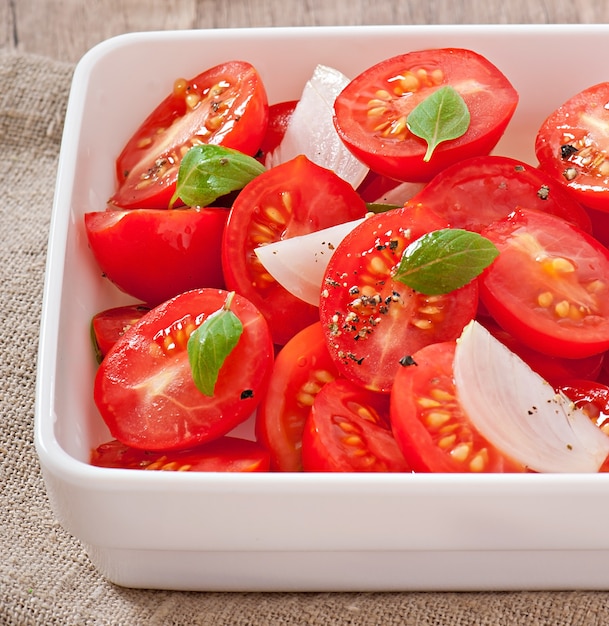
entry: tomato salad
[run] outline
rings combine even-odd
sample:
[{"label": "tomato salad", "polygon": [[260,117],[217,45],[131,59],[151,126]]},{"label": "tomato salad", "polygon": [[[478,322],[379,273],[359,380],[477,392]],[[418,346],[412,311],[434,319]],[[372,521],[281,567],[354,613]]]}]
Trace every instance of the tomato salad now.
[{"label": "tomato salad", "polygon": [[[548,115],[535,140],[539,166],[492,153],[518,105],[518,94],[506,76],[487,59],[471,50],[449,48],[411,52],[385,60],[352,78],[320,65],[297,101],[269,103],[259,72],[247,62],[229,61],[189,79],[177,78],[171,92],[137,128],[116,159],[116,186],[106,209],[86,213],[84,225],[92,253],[105,277],[134,299],[133,304],[97,312],[90,329],[98,363],[92,397],[113,438],[92,451],[91,464],[107,468],[190,471],[426,472],[605,472],[609,453],[609,369],[604,364],[609,345],[609,252],[602,242],[603,215],[609,211],[607,84],[591,87]],[[314,129],[306,120],[316,119],[324,130],[323,147],[310,151]],[[236,426],[253,419],[256,440],[234,437]]]}]

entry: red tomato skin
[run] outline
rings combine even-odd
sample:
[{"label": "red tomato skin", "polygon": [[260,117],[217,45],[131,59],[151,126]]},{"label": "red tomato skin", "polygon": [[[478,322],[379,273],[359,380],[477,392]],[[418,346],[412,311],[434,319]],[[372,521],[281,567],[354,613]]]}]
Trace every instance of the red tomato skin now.
[{"label": "red tomato skin", "polygon": [[[390,398],[390,419],[395,438],[406,460],[414,472],[477,473],[524,472],[524,467],[507,458],[481,436],[470,423],[469,419],[459,403],[453,377],[453,363],[456,341],[430,344],[413,355],[414,364],[402,368],[397,372]],[[452,453],[461,444],[471,445],[472,451],[464,461]],[[446,420],[435,417],[443,414],[448,416]],[[478,459],[485,459],[481,464]]]},{"label": "red tomato skin", "polygon": [[[556,357],[578,359],[600,354],[609,349],[609,251],[588,234],[557,217],[539,212],[520,209],[505,219],[497,221],[481,232],[498,247],[500,254],[480,277],[480,297],[486,309],[496,322],[515,338],[535,350]],[[559,317],[554,314],[555,306],[563,301],[578,307],[588,307],[591,313],[575,320],[570,314]],[[574,272],[554,272],[545,260],[557,258],[572,262]],[[549,306],[539,303],[538,297],[546,292],[553,296]],[[540,246],[531,253],[525,247],[531,243],[530,234]],[[526,245],[515,247],[511,244],[517,238]],[[596,285],[594,292],[587,291],[586,285]],[[552,280],[555,276],[559,277],[555,284]]]},{"label": "red tomato skin", "polygon": [[[179,94],[172,92],[154,109],[126,143],[116,161],[117,189],[108,203],[122,209],[145,208],[167,209],[174,192],[183,151],[198,143],[208,143],[235,149],[251,156],[255,155],[266,130],[268,118],[268,99],[263,83],[256,69],[248,62],[232,61],[208,69],[189,81],[185,90]],[[186,94],[200,98],[194,108],[186,105]]]},{"label": "red tomato skin", "polygon": [[208,209],[189,208],[170,210],[144,209],[121,211],[112,210],[86,213],[84,219],[87,238],[94,257],[103,274],[121,290],[139,300],[156,305],[182,292],[201,287],[224,288],[221,255],[222,238],[229,210],[220,208]]},{"label": "red tomato skin", "polygon": [[[349,150],[372,170],[393,179],[412,182],[426,182],[441,170],[462,159],[489,153],[503,134],[517,106],[518,94],[507,78],[488,60],[472,51],[454,48],[420,50],[391,58],[371,67],[352,80],[335,101],[335,125],[339,135]],[[375,130],[387,120],[368,115],[372,109],[387,111],[395,107],[394,119],[403,120],[419,102],[443,85],[450,85],[460,92],[470,111],[471,120],[468,130],[459,138],[438,144],[429,162],[423,160],[427,147],[426,141],[405,130],[401,133],[384,133]],[[417,74],[418,69],[425,71],[425,79],[415,79],[413,89],[408,98],[388,97],[389,104],[379,104],[379,89],[393,95],[402,83],[395,82],[395,77],[407,73]],[[477,81],[478,86],[472,89],[472,84]]]},{"label": "red tomato skin", "polygon": [[[222,248],[222,264],[227,288],[236,291],[251,300],[268,320],[276,345],[283,345],[298,332],[318,320],[318,308],[301,300],[287,291],[264,270],[254,253],[256,246],[301,235],[363,217],[366,212],[366,205],[351,186],[331,171],[315,164],[304,156],[298,157],[266,171],[250,182],[241,192],[232,207],[224,234]],[[279,222],[274,216],[278,213],[282,216]]]},{"label": "red tomato skin", "polygon": [[302,458],[304,472],[409,472],[410,468],[399,449],[391,431],[389,420],[389,396],[366,390],[344,379],[337,379],[323,387],[317,395],[305,424],[302,440]]},{"label": "red tomato skin", "polygon": [[132,448],[116,440],[103,443],[91,452],[91,464],[97,467],[154,471],[205,472],[265,472],[269,470],[270,464],[269,454],[264,448],[255,442],[228,436],[225,436],[197,447],[178,451],[149,451]]},{"label": "red tomato skin", "polygon": [[280,144],[284,136],[295,108],[298,102],[297,100],[290,100],[277,103],[269,106],[268,117],[268,122],[266,132],[261,141],[257,157],[264,165],[267,155],[273,152]]},{"label": "red tomato skin", "polygon": [[[374,391],[389,393],[402,358],[410,355],[429,343],[457,338],[465,325],[475,316],[478,304],[478,287],[476,279],[460,289],[441,297],[419,295],[404,284],[393,279],[392,272],[399,262],[406,246],[428,232],[447,227],[446,222],[422,204],[390,211],[370,217],[348,234],[335,250],[326,269],[319,312],[329,351],[341,375],[355,383]],[[376,305],[359,303],[362,296],[365,300],[378,299]]]},{"label": "red tomato skin", "polygon": [[563,185],[539,169],[513,158],[495,155],[485,155],[465,160],[448,167],[433,178],[423,189],[411,199],[410,203],[421,202],[446,219],[452,228],[463,228],[477,233],[494,221],[503,218],[519,207],[551,213],[571,222],[587,232],[591,232],[591,221],[585,209],[565,190]]},{"label": "red tomato skin", "polygon": [[296,334],[277,354],[269,384],[257,411],[255,426],[257,439],[269,450],[271,458],[271,468],[275,471],[302,471],[301,445],[305,421],[310,411],[315,396],[324,385],[338,377],[336,367],[328,351],[320,322],[318,321]]},{"label": "red tomato skin", "polygon": [[91,335],[93,342],[95,351],[98,356],[99,363],[105,355],[116,342],[124,333],[131,326],[153,307],[144,303],[114,307],[101,311],[93,316],[91,323]]},{"label": "red tomato skin", "polygon": [[538,351],[516,339],[490,318],[478,319],[495,338],[500,341],[521,358],[536,372],[551,384],[556,385],[566,380],[573,379],[584,379],[595,380],[601,373],[605,357],[604,353],[592,355],[588,357],[577,359],[562,358],[558,356],[550,356]]},{"label": "red tomato skin", "polygon": [[[601,211],[609,211],[609,163],[605,158],[609,145],[609,132],[605,132],[606,122],[606,104],[609,100],[609,82],[603,82],[584,89],[565,102],[549,115],[539,128],[535,141],[535,152],[541,168],[558,181],[584,206]],[[568,154],[568,146],[572,146],[576,150]],[[599,123],[591,123],[587,120],[594,120]]]},{"label": "red tomato skin", "polygon": [[110,350],[98,368],[94,385],[95,404],[114,438],[131,447],[148,450],[175,450],[193,447],[224,435],[252,415],[268,383],[274,356],[274,351],[268,324],[256,308],[247,299],[235,294],[230,308],[242,322],[243,331],[236,346],[225,360],[219,372],[213,397],[206,396],[196,388],[188,361],[187,342],[191,332],[211,314],[222,309],[229,292],[216,289],[199,289],[183,293],[156,307],[134,324]]}]

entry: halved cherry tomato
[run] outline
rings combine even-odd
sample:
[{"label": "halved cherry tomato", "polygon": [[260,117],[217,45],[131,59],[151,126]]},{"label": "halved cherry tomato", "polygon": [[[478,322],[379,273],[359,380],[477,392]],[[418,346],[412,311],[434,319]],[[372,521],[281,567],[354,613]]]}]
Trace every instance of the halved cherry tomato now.
[{"label": "halved cherry tomato", "polygon": [[[374,171],[394,179],[405,181],[428,181],[437,173],[458,160],[489,153],[499,140],[514,112],[518,101],[518,94],[507,78],[487,59],[469,50],[452,48],[416,51],[390,58],[371,67],[352,80],[337,98],[335,104],[335,125],[341,138],[352,153]],[[427,145],[426,141],[414,135],[408,128],[407,117],[415,107],[439,88],[448,84],[457,90],[467,104],[471,119],[468,130],[459,138],[441,143],[436,147],[430,160],[424,161]]]},{"label": "halved cherry tomato", "polygon": [[389,420],[389,399],[387,395],[366,390],[344,379],[338,379],[324,386],[317,395],[305,424],[302,441],[302,457],[304,470],[318,472],[407,472],[411,469],[403,456],[393,436]]},{"label": "halved cherry tomato", "polygon": [[302,471],[301,447],[304,425],[316,395],[324,385],[333,380],[338,376],[335,364],[329,354],[320,322],[316,322],[295,335],[280,351],[277,355],[267,390],[257,410],[256,423],[256,437],[271,453],[271,469],[278,471]]},{"label": "halved cherry tomato", "polygon": [[535,143],[535,151],[541,167],[562,184],[584,205],[598,210],[609,211],[609,122],[607,118],[607,104],[609,100],[609,82],[604,82],[585,89],[569,99],[548,116],[539,129]]},{"label": "halved cherry tomato", "polygon": [[171,92],[145,120],[126,144],[116,162],[118,189],[110,199],[110,204],[123,208],[167,208],[174,191],[181,159],[187,150],[196,144],[215,144],[238,150],[249,155],[255,155],[265,132],[268,116],[268,105],[266,92],[259,74],[251,64],[240,61],[232,61],[206,70],[191,80],[177,79]]},{"label": "halved cherry tomato", "polygon": [[478,232],[494,221],[505,217],[518,207],[541,210],[561,217],[587,231],[591,232],[591,222],[586,210],[565,190],[563,185],[542,171],[518,160],[502,156],[491,155],[471,158],[448,167],[432,179],[410,202],[414,203],[421,202],[446,219],[453,228],[462,228]]},{"label": "halved cherry tomato", "polygon": [[215,289],[201,289],[183,293],[153,309],[127,330],[102,361],[95,378],[94,400],[113,437],[127,445],[145,450],[168,450],[188,448],[211,440],[225,434],[252,415],[267,385],[273,361],[273,347],[267,321],[250,302],[238,294],[232,299],[231,310],[243,324],[243,331],[236,346],[224,361],[219,373],[213,396],[205,395],[195,386],[187,352],[187,343],[191,334],[208,316],[224,307],[228,293]]},{"label": "halved cherry tomato", "polygon": [[84,218],[87,237],[94,256],[103,274],[120,289],[137,299],[153,304],[158,304],[184,291],[201,287],[224,287],[221,259],[221,249],[222,237],[229,211],[221,208],[207,209],[188,208],[169,210],[146,209],[123,211],[103,211],[86,213]]},{"label": "halved cherry tomato", "polygon": [[156,471],[201,472],[264,472],[269,470],[269,454],[261,445],[253,441],[226,436],[197,447],[178,451],[149,451],[132,448],[116,440],[103,443],[91,452],[91,464],[100,467]]},{"label": "halved cherry tomato", "polygon": [[482,276],[480,283],[480,296],[487,310],[497,322],[518,340],[543,353],[566,358],[582,358],[603,352],[609,348],[609,251],[587,234],[558,217],[536,211],[520,209],[505,219],[496,222],[481,232],[498,247],[500,254]]},{"label": "halved cherry tomato", "polygon": [[352,187],[333,172],[317,165],[304,156],[299,156],[259,175],[242,190],[232,207],[223,238],[222,261],[226,285],[251,300],[269,321],[275,343],[283,345],[299,331],[318,320],[318,309],[294,296],[272,278],[259,261],[253,250],[258,246],[318,230],[363,217],[366,211],[365,204]]},{"label": "halved cherry tomato", "polygon": [[263,165],[267,155],[273,152],[281,142],[285,134],[288,125],[294,110],[298,102],[297,100],[291,100],[273,104],[269,106],[268,121],[266,132],[261,142],[257,157]]},{"label": "halved cherry tomato", "polygon": [[393,273],[407,245],[428,232],[446,227],[446,222],[424,206],[418,205],[404,209],[395,209],[382,214],[370,217],[348,234],[337,247],[328,263],[320,303],[320,319],[325,332],[329,350],[343,376],[371,390],[389,392],[401,361],[427,344],[458,338],[464,326],[476,315],[478,299],[477,281],[473,281],[460,289],[444,295],[426,296],[393,279]]},{"label": "halved cherry tomato", "polygon": [[588,357],[576,359],[570,359],[557,356],[551,356],[540,352],[529,345],[524,344],[498,325],[492,318],[479,318],[479,320],[495,338],[500,341],[523,360],[536,372],[551,384],[555,385],[563,381],[576,378],[594,380],[600,375],[605,358],[605,353],[596,354]]},{"label": "halved cherry tomato", "polygon": [[471,424],[458,401],[453,375],[453,364],[456,342],[450,341],[430,345],[413,354],[411,364],[398,370],[390,397],[390,416],[394,436],[405,458],[415,472],[468,472],[472,473],[524,471],[523,467],[506,457],[483,437]]},{"label": "halved cherry tomato", "polygon": [[110,308],[102,311],[93,316],[91,323],[91,334],[94,347],[99,363],[110,349],[126,331],[130,327],[145,314],[150,311],[151,307],[145,304],[134,304]]}]

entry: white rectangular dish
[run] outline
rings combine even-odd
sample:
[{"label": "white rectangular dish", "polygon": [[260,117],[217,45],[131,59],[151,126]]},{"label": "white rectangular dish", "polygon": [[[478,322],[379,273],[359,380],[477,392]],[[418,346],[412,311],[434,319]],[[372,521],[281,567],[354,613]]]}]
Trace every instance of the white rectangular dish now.
[{"label": "white rectangular dish", "polygon": [[[191,590],[310,591],[372,590],[609,589],[609,537],[604,524],[609,517],[609,475],[364,475],[260,474],[234,475],[108,470],[87,465],[90,449],[110,438],[91,400],[95,363],[88,339],[91,316],[102,309],[130,301],[101,278],[88,249],[82,220],[84,212],[103,209],[114,185],[114,159],[139,122],[169,90],[176,76],[193,76],[205,68],[230,59],[248,60],[262,73],[271,103],[296,98],[318,62],[353,76],[377,61],[405,51],[434,47],[466,47],[486,56],[509,77],[521,96],[518,110],[495,152],[534,163],[533,144],[537,127],[556,106],[578,91],[608,78],[602,61],[609,57],[609,26],[514,26],[409,26],[191,31],[131,34],[111,39],[88,52],[76,68],[67,112],[50,234],[38,363],[35,441],[51,503],[61,524],[82,542],[94,565],[109,580],[123,586]],[[584,63],[579,50],[589,51]]]}]

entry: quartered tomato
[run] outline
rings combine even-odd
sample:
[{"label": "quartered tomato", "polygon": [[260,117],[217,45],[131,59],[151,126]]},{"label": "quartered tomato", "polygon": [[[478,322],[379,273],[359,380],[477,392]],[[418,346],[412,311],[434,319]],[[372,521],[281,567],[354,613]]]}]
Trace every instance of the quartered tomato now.
[{"label": "quartered tomato", "polygon": [[591,230],[590,218],[584,208],[565,190],[563,185],[544,172],[523,162],[509,157],[492,155],[471,158],[448,167],[432,179],[409,203],[421,202],[446,219],[453,228],[461,228],[478,232],[495,220],[503,218],[518,207],[539,210],[557,215],[587,231]]},{"label": "quartered tomato", "polygon": [[609,211],[609,112],[607,108],[609,101],[609,82],[605,82],[590,87],[578,93],[555,110],[543,123],[539,129],[535,143],[535,151],[541,167],[562,184],[584,205],[598,210]]},{"label": "quartered tomato", "polygon": [[269,454],[264,448],[254,441],[225,436],[197,447],[178,451],[149,451],[132,448],[116,440],[109,441],[95,448],[91,454],[91,464],[98,467],[145,470],[188,472],[263,472],[269,470]]},{"label": "quartered tomato", "polygon": [[389,420],[389,399],[387,395],[366,390],[344,379],[337,379],[323,387],[317,395],[310,413],[305,424],[302,443],[302,458],[304,471],[329,472],[406,472],[410,470],[393,436]]},{"label": "quartered tomato", "polygon": [[392,277],[406,246],[428,232],[446,227],[446,222],[424,206],[418,205],[405,209],[396,209],[367,219],[348,234],[334,251],[326,270],[320,302],[320,319],[325,332],[329,350],[343,376],[371,390],[389,392],[401,361],[427,344],[457,338],[464,327],[477,313],[478,291],[476,280],[449,294],[429,296],[416,292]]},{"label": "quartered tomato", "polygon": [[266,130],[268,111],[267,95],[258,72],[251,64],[240,61],[232,61],[209,69],[190,80],[180,78],[175,81],[172,91],[145,120],[126,144],[116,161],[118,188],[109,202],[119,208],[167,208],[174,191],[181,159],[188,149],[199,144],[213,144],[235,149],[249,155],[255,155]]},{"label": "quartered tomato", "polygon": [[124,211],[112,210],[86,213],[84,217],[87,237],[94,256],[103,274],[120,289],[137,299],[153,304],[158,304],[184,291],[201,287],[224,287],[221,259],[221,249],[222,237],[229,210],[220,208],[208,209],[189,208],[168,210],[146,209]]},{"label": "quartered tomato", "polygon": [[506,457],[490,443],[473,427],[458,400],[453,377],[453,364],[456,342],[450,341],[430,345],[413,354],[411,364],[397,372],[390,398],[390,415],[393,432],[404,457],[415,472],[467,472],[471,473],[523,471],[523,467]]},{"label": "quartered tomato", "polygon": [[498,246],[500,254],[482,276],[480,283],[480,294],[483,304],[495,320],[518,340],[543,353],[566,358],[581,358],[601,353],[609,348],[609,251],[590,236],[558,217],[534,211],[520,209],[505,219],[494,223],[481,233]]},{"label": "quartered tomato", "polygon": [[276,103],[269,106],[268,121],[266,132],[262,140],[256,157],[264,164],[267,154],[272,153],[277,147],[281,143],[294,110],[298,102],[294,100]]},{"label": "quartered tomato", "polygon": [[574,379],[565,381],[558,386],[558,390],[562,391],[568,398],[574,402],[575,406],[585,411],[593,422],[607,434],[609,435],[609,386],[600,382],[583,379]]},{"label": "quartered tomato", "polygon": [[[515,110],[519,95],[506,77],[487,59],[469,50],[452,48],[443,48],[412,52],[388,59],[368,69],[352,80],[337,98],[335,104],[335,126],[341,138],[351,152],[374,171],[394,179],[405,181],[426,181],[452,163],[470,157],[489,153],[501,137]],[[461,137],[438,144],[429,161],[423,161],[428,144],[409,130],[407,119],[412,109],[445,84],[451,86],[461,95],[469,110],[471,120],[468,129]]]},{"label": "quartered tomato", "polygon": [[201,289],[183,293],[153,309],[127,330],[102,361],[95,378],[94,400],[113,437],[132,447],[149,450],[167,450],[188,448],[209,441],[227,433],[253,413],[266,387],[273,363],[273,345],[266,320],[249,301],[237,294],[233,297],[230,308],[243,324],[243,331],[235,347],[223,362],[212,396],[204,395],[195,385],[188,358],[187,345],[190,335],[205,319],[225,306],[228,293],[218,289]]},{"label": "quartered tomato", "polygon": [[555,385],[563,381],[576,378],[594,380],[599,376],[602,370],[606,354],[601,353],[582,358],[572,359],[556,356],[549,356],[518,340],[490,318],[478,319],[486,329],[497,339],[528,364],[530,368],[536,372],[551,384]]},{"label": "quartered tomato", "polygon": [[317,394],[323,386],[337,377],[338,373],[332,359],[329,355],[320,322],[316,322],[295,335],[280,351],[277,355],[267,390],[257,410],[256,423],[256,437],[270,452],[272,469],[278,471],[302,471],[301,447],[304,424]]},{"label": "quartered tomato", "polygon": [[151,307],[145,304],[134,304],[110,308],[102,311],[93,316],[91,323],[91,334],[95,350],[99,363],[105,355],[116,342],[122,337],[128,328],[136,322],[145,314],[150,311]]},{"label": "quartered tomato", "polygon": [[261,174],[245,186],[234,203],[229,216],[223,239],[222,261],[226,285],[251,300],[268,320],[276,343],[282,346],[299,331],[318,320],[317,307],[306,303],[290,293],[267,272],[253,251],[256,247],[329,227],[363,217],[366,211],[365,204],[352,187],[333,172],[315,164],[304,156],[299,156]]}]

